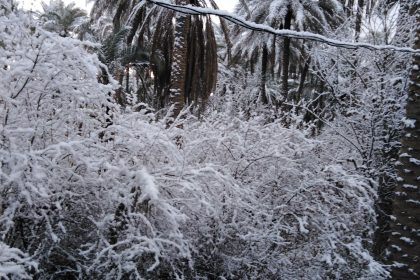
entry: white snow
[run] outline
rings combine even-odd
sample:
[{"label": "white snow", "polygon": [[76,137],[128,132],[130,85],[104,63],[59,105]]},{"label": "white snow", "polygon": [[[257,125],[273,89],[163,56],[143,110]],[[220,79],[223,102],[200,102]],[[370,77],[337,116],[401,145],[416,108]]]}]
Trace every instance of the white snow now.
[{"label": "white snow", "polygon": [[418,186],[413,185],[409,184],[403,184],[403,188],[410,189],[418,189]]},{"label": "white snow", "polygon": [[420,160],[415,158],[410,158],[409,161],[414,164],[416,165],[420,165]]},{"label": "white snow", "polygon": [[404,118],[401,120],[405,127],[408,128],[415,128],[416,121],[417,120],[413,119]]},{"label": "white snow", "polygon": [[413,240],[407,237],[400,237],[400,241],[401,240],[409,244],[413,244],[415,242]]}]

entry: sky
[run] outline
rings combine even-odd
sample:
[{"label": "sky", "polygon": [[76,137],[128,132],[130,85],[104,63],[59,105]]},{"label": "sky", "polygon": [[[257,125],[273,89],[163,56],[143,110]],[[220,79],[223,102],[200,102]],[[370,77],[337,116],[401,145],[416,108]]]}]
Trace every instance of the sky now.
[{"label": "sky", "polygon": [[215,0],[215,1],[221,10],[227,10],[232,12],[234,8],[235,5],[237,4],[238,0]]},{"label": "sky", "polygon": [[[41,6],[42,0],[19,0],[19,2],[23,3],[23,7],[26,9],[31,10],[29,9],[36,10],[40,10]],[[220,9],[224,10],[233,11],[234,5],[239,1],[237,0],[215,0],[215,1],[218,5]],[[90,9],[92,3],[87,4],[87,0],[62,0],[67,4],[73,2],[79,7],[86,9]],[[49,0],[45,0],[44,2],[49,2]]]}]

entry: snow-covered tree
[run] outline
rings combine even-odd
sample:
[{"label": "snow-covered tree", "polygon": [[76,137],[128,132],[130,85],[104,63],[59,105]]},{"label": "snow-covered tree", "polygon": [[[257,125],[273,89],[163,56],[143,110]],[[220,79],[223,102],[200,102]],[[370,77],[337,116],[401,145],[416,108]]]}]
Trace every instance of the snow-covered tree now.
[{"label": "snow-covered tree", "polygon": [[[411,75],[406,108],[406,114],[403,121],[404,126],[402,139],[401,143],[400,160],[396,163],[399,171],[398,184],[395,190],[393,199],[392,220],[390,228],[389,243],[389,252],[393,267],[392,274],[393,278],[398,279],[414,279],[420,277],[420,265],[419,261],[420,241],[420,222],[418,217],[420,216],[420,196],[419,191],[420,169],[420,149],[419,145],[420,131],[420,65],[420,58],[419,54],[415,54],[413,58]],[[418,1],[413,3],[409,3],[408,15],[415,16],[417,21],[416,36],[416,40],[414,43],[414,49],[420,49],[420,18],[419,14],[420,4]]]},{"label": "snow-covered tree", "polygon": [[[117,80],[122,84],[126,83],[122,89],[129,99],[131,94],[139,102],[145,102],[157,109],[161,109],[170,104],[176,104],[174,112],[176,116],[184,106],[193,104],[202,112],[208,97],[215,89],[217,66],[216,44],[212,22],[209,16],[204,15],[186,16],[154,6],[148,5],[146,1],[126,1],[112,2],[97,0],[94,5],[91,15],[96,20],[101,18],[105,15],[112,19],[112,31],[115,35],[128,27],[125,39],[126,43],[125,47],[132,50],[134,54],[144,54],[142,61],[135,55],[120,68]],[[183,18],[193,23],[187,25],[187,29],[182,33],[177,32],[175,26],[172,22],[179,23],[176,18]],[[192,0],[184,2],[174,1],[174,3],[188,4],[205,7],[207,5],[205,1]],[[184,44],[185,54],[180,61],[178,43]],[[181,92],[180,97],[175,101],[173,92]],[[153,84],[152,91],[145,87],[149,87]],[[182,71],[177,71],[179,65]],[[188,64],[190,67],[181,67]],[[135,74],[129,75],[129,71]]]},{"label": "snow-covered tree", "polygon": [[[248,4],[239,4],[236,12],[254,22],[266,24],[277,29],[290,29],[304,31],[312,31],[322,34],[326,34],[330,32],[343,20],[342,15],[342,7],[340,3],[334,0],[322,1],[302,0],[280,1],[244,1]],[[278,99],[296,99],[297,93],[292,94],[293,98],[289,96],[289,86],[290,80],[289,68],[293,65],[295,74],[299,71],[304,82],[306,78],[307,72],[310,62],[310,58],[307,53],[310,48],[307,41],[304,47],[298,42],[286,37],[283,40],[281,46],[278,46],[278,37],[249,30],[243,30],[239,29],[235,32],[237,36],[234,47],[235,53],[240,57],[246,57],[251,67],[251,72],[254,65],[261,59],[261,79],[263,83],[260,87],[264,93],[267,72],[274,74],[276,65],[280,76],[281,72],[282,94]],[[297,63],[290,64],[291,59]],[[263,101],[267,99],[262,97]],[[277,55],[281,59],[276,58]]]},{"label": "snow-covered tree", "polygon": [[75,2],[67,5],[61,0],[50,0],[49,3],[42,2],[42,6],[43,10],[41,14],[41,19],[45,22],[43,27],[47,30],[56,32],[60,34],[60,36],[66,37],[70,35],[70,33],[80,29],[81,26],[87,24],[87,15],[85,11],[75,6]]}]

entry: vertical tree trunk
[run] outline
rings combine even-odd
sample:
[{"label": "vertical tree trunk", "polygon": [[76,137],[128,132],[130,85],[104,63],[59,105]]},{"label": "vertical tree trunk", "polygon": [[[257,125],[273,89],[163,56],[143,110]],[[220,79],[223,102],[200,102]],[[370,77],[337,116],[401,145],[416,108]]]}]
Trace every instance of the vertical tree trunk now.
[{"label": "vertical tree trunk", "polygon": [[115,98],[118,104],[122,106],[123,107],[125,107],[126,103],[126,99],[125,94],[123,87],[124,71],[125,68],[123,67],[117,66],[114,77],[118,82],[120,86],[119,87],[115,92]]},{"label": "vertical tree trunk", "polygon": [[357,4],[357,8],[355,26],[355,41],[358,42],[360,38],[360,36],[362,25],[363,14],[364,4],[364,0],[358,0]]},{"label": "vertical tree trunk", "polygon": [[276,58],[276,35],[273,35],[273,39],[271,47],[270,65],[270,74],[273,79],[275,78],[275,74]]},{"label": "vertical tree trunk", "polygon": [[[406,122],[404,134],[402,141],[399,170],[400,181],[395,191],[395,195],[393,199],[393,221],[391,222],[390,249],[391,259],[394,265],[392,272],[393,279],[420,279],[420,172],[420,67],[420,54],[415,54],[414,58],[406,110]],[[417,30],[415,48],[420,50],[420,15],[417,13],[417,21],[418,25]]]},{"label": "vertical tree trunk", "polygon": [[[289,98],[288,97],[288,92],[289,90],[288,85],[289,73],[290,51],[290,38],[285,37],[284,40],[283,48],[282,61],[282,93],[285,99]],[[292,16],[292,12],[289,7],[288,13],[286,15],[284,25],[284,29],[290,29],[291,25]]]},{"label": "vertical tree trunk", "polygon": [[[344,4],[344,6],[346,6],[347,19],[348,17],[349,19],[352,14],[353,10],[354,0],[348,0],[347,5]],[[346,1],[343,2],[346,3]]]},{"label": "vertical tree trunk", "polygon": [[[276,75],[277,79],[281,80],[282,70],[282,63],[278,63],[277,71]],[[280,52],[281,54],[281,51]]]},{"label": "vertical tree trunk", "polygon": [[129,87],[130,71],[130,67],[128,63],[125,67],[126,83],[126,94],[129,94]]},{"label": "vertical tree trunk", "polygon": [[[178,13],[175,18],[176,22],[175,25],[174,40],[174,44],[172,57],[171,74],[170,99],[170,104],[174,106],[173,115],[174,118],[177,117],[182,110],[184,106],[185,92],[185,84],[187,69],[187,53],[188,45],[187,38],[190,20],[189,16],[183,15],[185,14]],[[176,3],[180,5],[186,5],[188,0],[180,0]]]},{"label": "vertical tree trunk", "polygon": [[262,48],[262,52],[261,69],[261,75],[260,94],[260,99],[263,104],[268,104],[268,100],[266,91],[267,73],[268,55],[268,51],[267,46],[265,43]]},{"label": "vertical tree trunk", "polygon": [[305,60],[304,65],[301,70],[300,81],[298,90],[297,95],[295,99],[296,102],[299,102],[303,93],[303,91],[307,75],[309,71],[309,67],[311,62],[311,58],[309,56],[309,58]]}]

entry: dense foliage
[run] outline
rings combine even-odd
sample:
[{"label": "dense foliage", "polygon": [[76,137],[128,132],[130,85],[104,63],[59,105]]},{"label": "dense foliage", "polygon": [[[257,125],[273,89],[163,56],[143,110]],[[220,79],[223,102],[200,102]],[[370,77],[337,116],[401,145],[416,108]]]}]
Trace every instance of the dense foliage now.
[{"label": "dense foliage", "polygon": [[[387,279],[390,270],[384,264],[385,248],[375,255],[374,235],[378,225],[377,210],[381,211],[379,227],[386,227],[388,214],[381,207],[398,178],[393,167],[398,158],[400,127],[409,75],[409,54],[363,50],[344,50],[315,43],[293,42],[285,49],[285,39],[254,33],[225,23],[212,27],[209,16],[194,16],[184,29],[190,52],[186,57],[187,75],[184,110],[172,114],[180,104],[171,104],[170,90],[170,76],[172,56],[176,49],[176,23],[165,28],[165,23],[179,20],[174,14],[140,1],[121,1],[115,6],[97,0],[93,15],[96,21],[85,31],[94,42],[78,40],[76,21],[62,4],[44,5],[46,15],[38,17],[17,9],[10,0],[0,1],[0,278],[13,279]],[[343,40],[365,40],[369,43],[410,45],[414,39],[407,30],[416,25],[407,16],[405,25],[388,26],[385,17],[393,8],[395,17],[397,6],[378,1],[367,9],[365,24],[369,18],[383,28],[365,29],[362,38],[346,38],[353,26],[349,21],[359,15],[348,13],[340,1],[273,1],[267,9],[257,1],[241,1],[236,12],[251,20],[285,29],[283,16],[291,15],[290,29],[306,30],[312,27],[329,36]],[[294,60],[296,64],[284,64],[284,51]],[[84,14],[68,5],[77,19]],[[125,25],[136,22],[134,35]],[[406,28],[392,38],[388,36],[399,28]],[[191,4],[205,6],[204,2],[194,0]],[[66,26],[57,24],[66,15]],[[165,46],[156,41],[170,38]],[[231,50],[230,33],[236,40]],[[341,19],[334,21],[333,13],[338,13]],[[204,52],[197,51],[202,47],[211,48]],[[218,81],[214,89],[216,68]],[[217,57],[219,66],[212,64]]]}]

